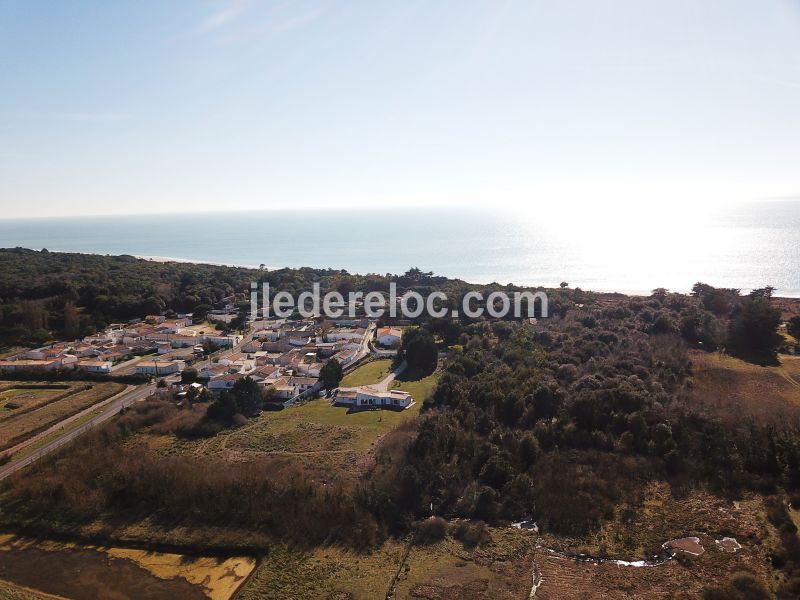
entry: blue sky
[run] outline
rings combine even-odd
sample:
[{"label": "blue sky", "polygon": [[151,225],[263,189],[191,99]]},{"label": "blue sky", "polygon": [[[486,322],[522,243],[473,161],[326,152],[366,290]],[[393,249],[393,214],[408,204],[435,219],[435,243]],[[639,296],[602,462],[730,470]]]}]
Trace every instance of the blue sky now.
[{"label": "blue sky", "polygon": [[532,210],[555,203],[571,203],[584,208],[630,202],[660,210],[666,203],[691,205],[800,195],[800,3],[796,0],[574,0],[562,2],[528,0],[262,1],[257,0],[36,2],[29,0],[0,0],[0,206],[3,216],[19,216],[263,209],[287,207],[476,204],[511,210]]}]

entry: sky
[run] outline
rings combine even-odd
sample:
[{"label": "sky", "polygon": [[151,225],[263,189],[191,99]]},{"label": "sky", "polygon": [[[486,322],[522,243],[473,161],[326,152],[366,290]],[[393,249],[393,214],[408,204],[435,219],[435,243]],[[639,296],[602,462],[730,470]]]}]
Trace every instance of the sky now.
[{"label": "sky", "polygon": [[528,212],[555,205],[589,210],[628,203],[660,210],[667,206],[710,206],[739,199],[800,198],[800,0],[546,0],[304,0],[106,1],[43,2],[0,0],[0,217],[13,217],[364,206],[473,205]]}]

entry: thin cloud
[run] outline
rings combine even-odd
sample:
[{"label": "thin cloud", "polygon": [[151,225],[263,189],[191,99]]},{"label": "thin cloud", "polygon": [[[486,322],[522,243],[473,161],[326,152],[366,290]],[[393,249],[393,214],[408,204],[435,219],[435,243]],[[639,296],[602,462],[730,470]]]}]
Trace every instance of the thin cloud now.
[{"label": "thin cloud", "polygon": [[199,25],[196,30],[197,34],[201,35],[209,33],[227,25],[239,19],[249,8],[253,0],[224,0],[224,7],[212,14],[206,17]]},{"label": "thin cloud", "polygon": [[208,35],[216,35],[218,40],[225,43],[237,43],[248,42],[271,33],[281,33],[303,28],[324,16],[325,8],[318,3],[317,8],[309,7],[302,13],[298,2],[287,1],[270,4],[260,4],[252,0],[227,0],[223,3],[216,3],[222,8],[207,16],[189,33],[180,35],[177,37],[200,37]]},{"label": "thin cloud", "polygon": [[131,119],[133,115],[121,112],[85,111],[48,111],[50,110],[38,111],[25,111],[21,113],[17,113],[17,116],[38,119],[47,119],[91,122],[113,122]]},{"label": "thin cloud", "polygon": [[305,26],[318,19],[323,16],[324,10],[321,8],[311,12],[286,19],[284,21],[276,23],[272,28],[275,31],[287,31]]}]

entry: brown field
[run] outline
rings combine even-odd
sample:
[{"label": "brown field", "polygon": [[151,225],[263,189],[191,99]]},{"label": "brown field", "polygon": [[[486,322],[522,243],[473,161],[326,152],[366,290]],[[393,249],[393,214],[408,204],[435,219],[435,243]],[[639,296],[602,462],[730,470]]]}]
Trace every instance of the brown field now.
[{"label": "brown field", "polygon": [[[72,415],[125,389],[124,385],[110,382],[102,383],[78,383],[71,384],[69,390],[23,390],[17,397],[26,397],[22,402],[26,402],[31,409],[0,420],[0,449],[8,448],[27,439],[50,426]],[[18,390],[7,390],[2,394],[8,394]],[[64,397],[56,399],[60,394]],[[14,410],[25,410],[22,408]]]},{"label": "brown field", "polygon": [[46,594],[13,584],[10,582],[0,580],[0,600],[47,600],[60,599],[57,596]]},{"label": "brown field", "polygon": [[[544,581],[536,598],[557,599],[587,598],[591,592],[601,594],[605,598],[663,598],[698,597],[709,582],[723,582],[729,574],[739,571],[749,571],[764,583],[771,582],[772,573],[768,566],[768,552],[772,542],[771,526],[766,521],[760,496],[749,496],[736,503],[702,492],[695,492],[684,498],[673,498],[667,483],[654,483],[648,486],[642,506],[619,506],[616,519],[606,523],[590,540],[572,540],[545,535],[540,539],[543,545],[561,552],[633,560],[648,558],[660,551],[663,542],[691,536],[697,536],[705,551],[700,557],[686,557],[655,567],[621,567],[614,564],[592,564],[573,560],[546,552],[537,552],[537,562],[541,568]],[[735,553],[724,552],[714,541],[733,536],[743,547]]]},{"label": "brown field", "polygon": [[0,388],[0,421],[9,420],[20,414],[39,407],[56,399],[61,398],[86,386],[86,384],[61,383],[47,383],[5,382]]},{"label": "brown field", "polygon": [[394,598],[466,600],[512,599],[527,597],[532,582],[531,559],[534,537],[524,531],[493,528],[491,544],[469,551],[450,536],[441,542],[426,546],[413,546],[406,557],[407,543],[399,540],[390,540],[380,549],[368,554],[358,554],[334,548],[321,548],[307,554],[278,549],[266,557],[239,596],[242,600],[328,598],[355,600],[371,600],[385,597],[398,573]]},{"label": "brown field", "polygon": [[[357,600],[385,597],[397,573],[393,599],[458,600],[521,599],[529,596],[536,572],[537,600],[584,600],[588,598],[697,598],[709,583],[722,581],[735,572],[749,571],[767,585],[773,581],[767,557],[775,535],[764,518],[762,500],[754,495],[735,504],[703,492],[675,500],[666,484],[652,484],[646,492],[644,504],[631,513],[620,506],[617,518],[588,540],[575,540],[510,528],[491,528],[489,544],[470,550],[451,537],[431,545],[412,547],[404,560],[404,542],[394,539],[372,553],[356,554],[333,548],[321,548],[307,554],[280,550],[266,557],[239,597],[244,598],[337,598]],[[665,541],[696,535],[706,551],[700,556],[670,560],[657,566],[639,567],[578,561],[558,553],[601,555],[624,560],[639,560],[659,550]],[[724,552],[714,541],[725,537],[735,537],[743,547],[735,553]]]},{"label": "brown field", "polygon": [[692,351],[690,355],[694,373],[688,401],[692,407],[718,416],[730,424],[740,423],[748,419],[753,419],[761,423],[800,419],[800,357],[780,355],[781,365],[763,367],[721,354]]},{"label": "brown field", "polygon": [[[325,547],[306,554],[279,550],[266,558],[243,590],[240,598],[339,598],[353,600],[384,597],[397,573],[394,599],[483,600],[498,598],[527,598],[537,572],[537,600],[604,598],[697,598],[709,583],[720,582],[735,572],[748,571],[768,586],[775,583],[767,558],[778,537],[766,520],[762,500],[754,495],[734,503],[700,491],[683,498],[674,498],[666,483],[648,485],[642,506],[619,506],[616,518],[587,540],[578,540],[508,528],[490,528],[490,544],[470,550],[451,537],[429,546],[414,546],[403,560],[404,543],[394,539],[372,553],[358,554]],[[661,551],[663,542],[689,536],[697,536],[705,551],[701,556],[675,558],[657,566],[640,567],[578,561],[563,554],[573,555],[581,553],[625,560],[641,560]],[[736,538],[742,547],[736,553],[726,552],[714,542],[725,537]]]}]

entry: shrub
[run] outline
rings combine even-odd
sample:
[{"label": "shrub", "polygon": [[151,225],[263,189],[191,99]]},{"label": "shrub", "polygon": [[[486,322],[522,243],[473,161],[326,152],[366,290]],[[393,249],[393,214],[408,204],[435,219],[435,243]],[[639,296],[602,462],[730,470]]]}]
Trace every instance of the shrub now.
[{"label": "shrub", "polygon": [[460,541],[466,549],[470,549],[488,544],[491,540],[491,536],[485,523],[481,521],[473,522],[461,521],[453,529],[453,537]]},{"label": "shrub", "polygon": [[417,524],[414,540],[415,544],[426,545],[436,543],[444,539],[447,532],[447,523],[443,518],[433,516]]}]

